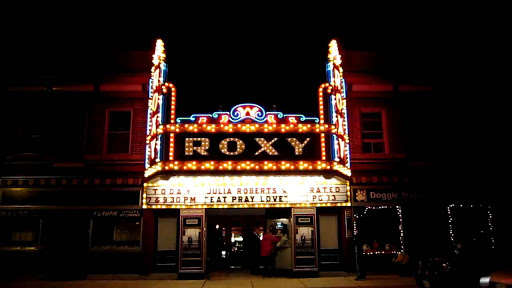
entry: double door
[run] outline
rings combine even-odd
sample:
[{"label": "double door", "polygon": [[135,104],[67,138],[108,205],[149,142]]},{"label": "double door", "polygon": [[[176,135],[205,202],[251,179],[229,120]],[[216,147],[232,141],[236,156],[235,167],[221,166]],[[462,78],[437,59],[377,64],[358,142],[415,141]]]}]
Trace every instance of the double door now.
[{"label": "double door", "polygon": [[252,232],[253,224],[264,229],[265,221],[265,217],[260,215],[233,215],[229,216],[223,215],[212,215],[207,217],[207,259],[208,265],[212,270],[231,269],[244,269],[248,267],[249,261],[255,261],[247,258],[245,243],[247,235]]}]

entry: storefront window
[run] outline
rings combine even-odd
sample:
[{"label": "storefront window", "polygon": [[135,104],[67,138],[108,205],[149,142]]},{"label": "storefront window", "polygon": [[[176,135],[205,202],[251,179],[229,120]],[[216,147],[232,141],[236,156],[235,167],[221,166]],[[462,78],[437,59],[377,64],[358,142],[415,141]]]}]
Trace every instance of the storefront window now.
[{"label": "storefront window", "polygon": [[134,219],[118,218],[98,218],[93,220],[91,246],[94,249],[102,249],[123,248],[138,249],[140,248],[141,226],[141,218]]},{"label": "storefront window", "polygon": [[494,243],[492,223],[492,215],[490,207],[486,205],[455,205],[453,204],[448,206],[450,230],[450,238],[452,241],[452,247],[458,254],[462,249],[467,250],[480,250],[484,251],[494,249]]},{"label": "storefront window", "polygon": [[386,206],[369,206],[365,207],[359,207],[356,212],[356,221],[355,229],[357,229],[360,239],[364,244],[363,249],[366,254],[384,254],[401,252],[403,248],[402,242],[403,238],[401,212],[400,207]]},{"label": "storefront window", "polygon": [[39,249],[39,239],[41,223],[41,218],[37,217],[0,217],[0,248],[7,249]]}]

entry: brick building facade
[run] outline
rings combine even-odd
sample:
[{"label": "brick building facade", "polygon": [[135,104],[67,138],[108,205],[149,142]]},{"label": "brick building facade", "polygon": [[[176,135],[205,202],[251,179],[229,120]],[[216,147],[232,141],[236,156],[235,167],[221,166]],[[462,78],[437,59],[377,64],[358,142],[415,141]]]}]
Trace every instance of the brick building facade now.
[{"label": "brick building facade", "polygon": [[[165,255],[156,250],[158,218],[166,213],[142,209],[142,198],[147,121],[148,85],[151,55],[149,51],[123,54],[122,66],[87,78],[63,76],[11,80],[2,107],[24,107],[19,113],[5,113],[2,123],[4,139],[1,153],[2,163],[0,210],[2,223],[6,225],[0,241],[3,265],[7,263],[15,273],[42,273],[50,275],[57,269],[68,269],[78,277],[91,273],[130,273],[177,272],[175,254]],[[400,234],[398,240],[389,240],[378,232],[368,236],[380,241],[380,248],[374,247],[375,270],[389,270],[386,245],[393,241],[396,251],[405,251],[415,257],[425,244],[424,231],[415,224],[422,212],[427,212],[436,201],[436,192],[426,187],[439,163],[435,155],[440,147],[432,147],[421,138],[424,128],[436,130],[424,118],[431,117],[434,101],[440,91],[430,83],[404,83],[379,73],[374,52],[346,51],[344,55],[351,161],[352,216],[345,223],[345,210],[320,210],[326,215],[336,215],[341,227],[350,231],[352,222],[365,217],[382,208],[392,210],[390,221]],[[335,264],[319,264],[319,270],[353,270],[351,232],[339,232],[344,235],[337,250]],[[170,210],[167,214],[176,218],[180,210]],[[50,258],[59,259],[50,266],[45,265]],[[169,262],[159,262],[161,256]]]}]

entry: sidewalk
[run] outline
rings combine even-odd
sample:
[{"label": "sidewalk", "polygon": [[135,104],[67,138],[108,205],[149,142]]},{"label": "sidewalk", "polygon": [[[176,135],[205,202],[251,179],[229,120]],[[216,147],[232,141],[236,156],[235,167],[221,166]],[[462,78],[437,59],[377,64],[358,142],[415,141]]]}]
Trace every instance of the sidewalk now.
[{"label": "sidewalk", "polygon": [[132,275],[90,275],[87,280],[63,281],[35,280],[20,280],[4,282],[0,282],[0,286],[4,288],[10,287],[17,288],[39,287],[44,288],[59,288],[63,287],[84,288],[94,287],[97,288],[147,288],[151,287],[160,288],[168,287],[177,288],[269,288],[275,287],[284,288],[340,288],[383,287],[416,288],[416,283],[413,277],[401,277],[397,275],[368,275],[366,280],[362,281],[355,281],[355,275],[349,274],[345,276],[332,276],[324,274],[316,278],[291,278],[283,277],[263,278],[260,276],[246,275],[238,277],[233,275],[227,277],[219,276],[213,277],[208,280],[177,280],[177,275],[172,273],[170,274],[153,274],[148,276]]}]

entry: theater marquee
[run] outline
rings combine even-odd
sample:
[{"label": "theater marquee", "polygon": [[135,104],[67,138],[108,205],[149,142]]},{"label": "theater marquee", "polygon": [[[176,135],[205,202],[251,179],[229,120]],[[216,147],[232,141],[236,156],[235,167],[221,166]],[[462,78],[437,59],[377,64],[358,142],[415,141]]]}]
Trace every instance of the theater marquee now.
[{"label": "theater marquee", "polygon": [[328,204],[333,205],[346,203],[348,199],[348,187],[343,179],[335,178],[327,179],[322,176],[281,176],[174,176],[164,181],[146,185],[144,201],[145,205],[160,205],[156,208],[193,207],[229,207],[270,207],[303,206],[321,204]]},{"label": "theater marquee", "polygon": [[[350,190],[347,182],[350,177],[349,143],[347,125],[345,86],[341,66],[341,57],[335,39],[329,45],[327,70],[328,82],[321,85],[318,90],[319,117],[311,117],[300,114],[288,114],[277,111],[268,111],[262,106],[252,103],[244,103],[233,106],[230,110],[201,114],[194,114],[188,117],[176,117],[176,90],[174,85],[166,82],[167,70],[165,49],[161,40],[157,40],[149,84],[149,90],[146,146],[145,177],[143,208],[241,207],[350,205]],[[208,176],[230,174],[231,176]]]}]

